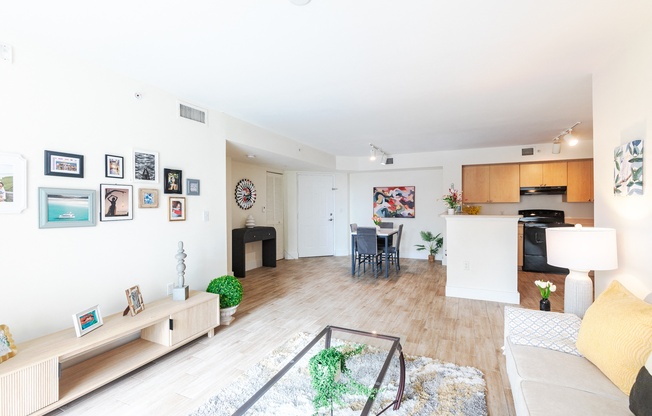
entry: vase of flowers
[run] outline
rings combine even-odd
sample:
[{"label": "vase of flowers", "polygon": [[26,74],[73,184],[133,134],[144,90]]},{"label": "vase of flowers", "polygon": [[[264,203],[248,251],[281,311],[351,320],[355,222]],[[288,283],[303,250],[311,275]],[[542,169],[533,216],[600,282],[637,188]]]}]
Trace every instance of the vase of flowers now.
[{"label": "vase of flowers", "polygon": [[449,188],[448,193],[443,195],[442,199],[447,206],[449,215],[454,215],[456,208],[462,204],[462,192],[453,188]]},{"label": "vase of flowers", "polygon": [[381,216],[380,218],[377,214],[373,214],[373,215],[372,219],[377,229],[379,229],[382,221]]},{"label": "vase of flowers", "polygon": [[549,281],[544,281],[537,280],[535,283],[539,290],[542,298],[540,301],[540,310],[545,311],[550,311],[550,305],[549,297],[552,292],[556,291],[556,286]]}]

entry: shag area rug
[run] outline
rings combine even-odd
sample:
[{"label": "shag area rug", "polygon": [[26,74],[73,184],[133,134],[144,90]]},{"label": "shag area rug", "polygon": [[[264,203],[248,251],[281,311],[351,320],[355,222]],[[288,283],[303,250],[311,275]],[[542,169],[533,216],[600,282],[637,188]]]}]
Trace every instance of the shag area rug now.
[{"label": "shag area rug", "polygon": [[[460,366],[421,356],[410,356],[405,353],[406,373],[405,389],[400,409],[393,411],[391,406],[382,415],[404,416],[411,415],[453,415],[478,416],[487,415],[484,374],[476,368]],[[286,364],[313,339],[314,335],[300,333],[273,352],[228,386],[224,388],[191,415],[196,416],[230,415],[252,396]],[[288,416],[330,415],[330,409],[322,409],[316,414],[312,401],[314,394],[310,381],[308,366],[309,359],[325,347],[321,341],[300,360],[245,414],[259,416],[279,415]],[[352,372],[352,377],[358,381],[372,387],[388,351],[367,344],[361,354],[347,359],[347,366]],[[392,403],[396,396],[399,379],[399,361],[397,352],[384,379],[381,390],[375,401],[371,414],[375,415]],[[365,404],[366,396],[346,396],[347,408],[335,407],[333,414],[339,416],[359,415]],[[332,346],[347,344],[347,342],[333,339]]]}]

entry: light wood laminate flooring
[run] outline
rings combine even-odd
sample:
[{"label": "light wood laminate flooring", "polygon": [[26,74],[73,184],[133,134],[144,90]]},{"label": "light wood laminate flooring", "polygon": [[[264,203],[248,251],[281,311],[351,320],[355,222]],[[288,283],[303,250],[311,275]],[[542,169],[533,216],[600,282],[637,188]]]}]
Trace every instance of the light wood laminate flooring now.
[{"label": "light wood laminate flooring", "polygon": [[[503,344],[503,304],[499,303],[445,297],[446,270],[440,262],[430,263],[425,260],[401,259],[401,272],[390,271],[389,280],[379,276],[376,280],[369,271],[359,277],[350,275],[350,257],[322,257],[279,261],[276,268],[262,268],[246,272],[248,277],[241,279],[246,293],[231,325],[219,327],[213,338],[203,337],[140,369],[56,411],[50,415],[187,415],[206,401],[228,382],[236,378],[270,352],[298,332],[317,332],[328,324],[400,336],[406,354],[424,355],[459,364],[477,367],[484,372],[487,384],[487,398],[490,415],[515,415],[501,348]],[[551,297],[553,311],[561,311],[563,307],[563,276],[546,274],[519,272],[519,287],[522,307],[538,309],[539,293],[533,282],[538,279],[552,280],[559,288]]]}]

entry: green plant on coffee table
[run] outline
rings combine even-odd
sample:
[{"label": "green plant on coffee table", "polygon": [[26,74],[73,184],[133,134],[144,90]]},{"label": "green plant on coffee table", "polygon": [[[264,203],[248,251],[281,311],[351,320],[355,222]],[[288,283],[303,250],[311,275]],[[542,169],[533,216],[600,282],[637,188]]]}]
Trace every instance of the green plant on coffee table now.
[{"label": "green plant on coffee table", "polygon": [[243,293],[243,288],[241,283],[235,276],[226,275],[214,279],[210,282],[206,290],[208,292],[220,295],[220,308],[223,309],[239,305],[242,299]]},{"label": "green plant on coffee table", "polygon": [[[313,402],[316,413],[322,408],[326,408],[330,407],[332,412],[334,404],[344,405],[343,396],[347,394],[358,395],[363,395],[369,397],[374,397],[378,390],[361,384],[353,379],[350,371],[346,365],[346,361],[349,357],[360,354],[364,350],[364,345],[360,345],[354,348],[350,348],[345,351],[341,346],[332,347],[324,349],[318,353],[309,360],[309,370],[311,377],[311,384],[316,393]],[[343,377],[337,378],[339,372]]]},{"label": "green plant on coffee table", "polygon": [[441,237],[441,233],[434,235],[429,231],[421,231],[420,233],[422,240],[428,243],[427,247],[423,244],[419,244],[415,245],[418,251],[428,250],[429,255],[435,256],[443,246],[443,237]]}]

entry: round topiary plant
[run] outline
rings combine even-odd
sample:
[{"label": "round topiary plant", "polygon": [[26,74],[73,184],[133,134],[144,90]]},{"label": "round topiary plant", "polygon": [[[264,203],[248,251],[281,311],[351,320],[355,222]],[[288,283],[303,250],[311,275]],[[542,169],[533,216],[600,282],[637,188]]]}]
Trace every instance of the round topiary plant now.
[{"label": "round topiary plant", "polygon": [[220,309],[227,308],[239,305],[242,299],[243,293],[243,288],[241,283],[235,276],[226,275],[214,279],[210,282],[206,290],[208,292],[220,295]]}]

